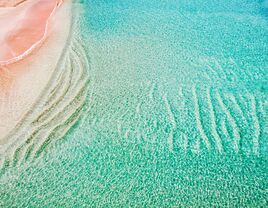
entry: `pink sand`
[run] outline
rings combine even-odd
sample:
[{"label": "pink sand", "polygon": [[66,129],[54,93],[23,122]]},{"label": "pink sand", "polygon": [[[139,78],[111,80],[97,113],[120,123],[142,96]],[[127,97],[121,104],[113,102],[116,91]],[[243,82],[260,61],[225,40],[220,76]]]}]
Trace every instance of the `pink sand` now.
[{"label": "pink sand", "polygon": [[44,41],[47,35],[49,20],[58,6],[62,3],[62,0],[29,0],[13,8],[8,8],[0,17],[0,29],[1,27],[0,36],[0,66],[6,66],[22,59],[29,54]]},{"label": "pink sand", "polygon": [[16,6],[21,3],[27,0],[0,0],[0,7],[12,7]]},{"label": "pink sand", "polygon": [[[0,156],[5,148],[5,145],[12,141],[12,137],[9,137],[8,135],[22,120],[27,113],[32,112],[34,104],[39,100],[43,90],[47,87],[49,80],[53,77],[55,72],[60,69],[57,67],[58,61],[59,61],[67,43],[71,27],[72,17],[72,0],[64,0],[60,7],[56,11],[53,16],[49,21],[49,32],[46,36],[46,40],[42,42],[42,45],[27,57],[21,60],[7,66],[0,66]],[[26,7],[29,8],[33,6],[35,2],[41,2],[38,0],[28,0],[16,7],[2,8],[0,6],[0,39],[3,37],[4,31],[10,31],[15,26],[4,22],[8,20],[7,16],[11,17],[11,13],[19,19],[17,20],[23,19],[24,12],[27,11]],[[5,24],[5,28],[1,28],[1,24]],[[5,21],[1,20],[5,17]],[[1,157],[0,159],[0,167],[1,165]]]}]

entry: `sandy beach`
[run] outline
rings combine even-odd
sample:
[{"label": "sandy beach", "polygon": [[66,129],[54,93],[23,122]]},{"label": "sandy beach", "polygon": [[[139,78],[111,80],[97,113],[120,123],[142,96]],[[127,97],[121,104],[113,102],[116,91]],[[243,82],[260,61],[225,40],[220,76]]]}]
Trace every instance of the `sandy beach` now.
[{"label": "sandy beach", "polygon": [[[17,124],[31,108],[31,107],[36,101],[47,84],[54,71],[65,46],[68,36],[71,24],[71,0],[66,0],[56,11],[49,23],[50,25],[50,31],[43,43],[29,55],[22,60],[10,65],[1,68],[0,75],[0,144],[2,145],[6,143],[8,138],[6,136]],[[11,3],[18,3],[22,1],[1,1],[0,6],[12,6]],[[10,10],[14,8],[6,8],[2,7],[0,10],[0,16],[6,14],[7,10]]]},{"label": "sandy beach", "polygon": [[0,7],[13,7],[18,5],[24,2],[25,1],[27,0],[1,0],[0,3]]}]

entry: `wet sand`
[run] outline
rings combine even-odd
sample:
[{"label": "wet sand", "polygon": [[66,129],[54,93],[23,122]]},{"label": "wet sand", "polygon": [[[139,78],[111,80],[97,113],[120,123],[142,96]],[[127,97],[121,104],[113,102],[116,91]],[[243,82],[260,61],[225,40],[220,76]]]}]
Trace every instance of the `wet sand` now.
[{"label": "wet sand", "polygon": [[20,60],[24,58],[31,53],[38,47],[42,44],[49,34],[50,30],[52,18],[57,9],[61,4],[62,0],[29,0],[18,6],[10,8],[2,9],[0,16],[0,27],[2,28],[0,32],[0,66],[7,66]]},{"label": "wet sand", "polygon": [[[47,84],[53,73],[67,41],[71,23],[71,0],[66,0],[57,10],[50,22],[50,32],[48,36],[41,46],[35,50],[29,55],[22,60],[10,65],[3,67],[0,72],[0,144],[5,144],[7,139],[6,136],[16,125],[31,108]],[[0,8],[0,15],[4,13],[4,8]],[[6,9],[12,9],[11,7]]]}]

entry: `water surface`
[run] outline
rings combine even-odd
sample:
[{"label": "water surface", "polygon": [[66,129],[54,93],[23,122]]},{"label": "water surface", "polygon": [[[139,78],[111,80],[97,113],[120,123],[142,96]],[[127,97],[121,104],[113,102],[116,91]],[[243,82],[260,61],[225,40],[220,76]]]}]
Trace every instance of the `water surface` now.
[{"label": "water surface", "polygon": [[80,16],[80,30],[76,36],[84,45],[90,64],[88,70],[90,81],[86,105],[79,120],[64,137],[45,149],[45,153],[30,163],[21,164],[19,168],[10,168],[1,175],[1,204],[5,207],[15,206],[20,207],[179,207],[209,207],[213,206],[226,207],[263,207],[267,205],[268,175],[267,153],[268,73],[267,1],[226,0],[222,1],[174,0],[170,1],[150,0],[88,0],[74,5],[83,7],[84,11]]}]

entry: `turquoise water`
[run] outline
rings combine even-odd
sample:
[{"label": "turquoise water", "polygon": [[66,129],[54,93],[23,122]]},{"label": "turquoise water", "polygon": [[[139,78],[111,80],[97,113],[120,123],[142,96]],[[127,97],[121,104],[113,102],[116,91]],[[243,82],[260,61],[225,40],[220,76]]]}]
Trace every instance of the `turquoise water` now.
[{"label": "turquoise water", "polygon": [[26,162],[14,167],[9,167],[1,172],[0,207],[265,207],[268,203],[268,125],[267,121],[268,105],[268,48],[267,1],[241,0],[210,1],[188,0],[85,0],[80,4],[76,3],[74,7],[83,7],[84,11],[80,13],[80,31],[76,36],[83,42],[90,64],[88,71],[90,80],[86,105],[79,120],[62,139],[58,139],[32,162]]}]

